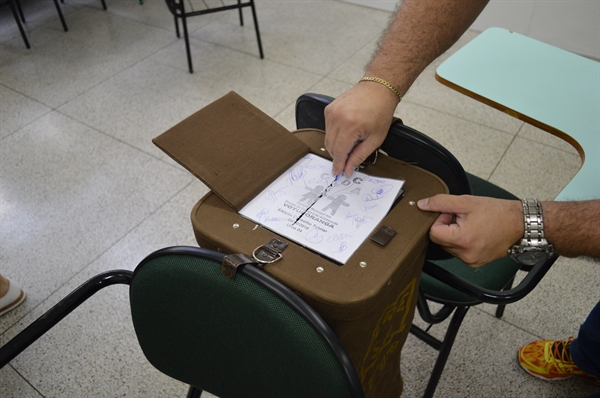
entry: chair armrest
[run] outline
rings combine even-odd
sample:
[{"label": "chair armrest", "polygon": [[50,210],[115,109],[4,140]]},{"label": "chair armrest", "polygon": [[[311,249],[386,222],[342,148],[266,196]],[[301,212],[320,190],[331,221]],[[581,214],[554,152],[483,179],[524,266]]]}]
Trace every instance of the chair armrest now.
[{"label": "chair armrest", "polygon": [[557,259],[558,256],[554,255],[545,261],[537,264],[531,269],[523,280],[515,287],[508,290],[498,291],[483,288],[463,278],[458,276],[439,266],[426,260],[423,268],[423,272],[461,292],[483,302],[493,304],[509,304],[520,300],[532,291],[537,285]]},{"label": "chair armrest", "polygon": [[116,284],[125,284],[129,285],[131,282],[132,271],[126,270],[114,270],[99,274],[91,278],[68,295],[17,335],[0,348],[0,369],[2,368],[65,317],[69,314],[90,297],[103,288]]}]

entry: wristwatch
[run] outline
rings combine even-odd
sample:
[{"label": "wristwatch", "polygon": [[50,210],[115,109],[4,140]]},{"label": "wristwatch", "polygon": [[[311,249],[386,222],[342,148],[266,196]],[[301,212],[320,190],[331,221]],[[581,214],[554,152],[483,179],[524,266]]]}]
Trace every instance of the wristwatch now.
[{"label": "wristwatch", "polygon": [[554,254],[554,246],[545,239],[543,227],[544,227],[542,209],[541,203],[536,199],[522,199],[524,219],[524,237],[518,242],[508,249],[508,253],[516,262],[526,265],[532,266],[549,258]]}]

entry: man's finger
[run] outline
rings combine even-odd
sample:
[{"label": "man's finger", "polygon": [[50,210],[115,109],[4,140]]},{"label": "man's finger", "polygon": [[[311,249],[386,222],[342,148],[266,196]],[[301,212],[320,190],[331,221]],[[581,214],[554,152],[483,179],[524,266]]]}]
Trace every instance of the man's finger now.
[{"label": "man's finger", "polygon": [[447,226],[453,223],[454,217],[452,214],[445,213],[441,213],[435,221],[433,225],[436,226]]},{"label": "man's finger", "polygon": [[435,223],[430,229],[430,236],[433,241],[444,246],[449,246],[454,247],[457,238],[460,233],[460,226],[456,224],[439,224]]},{"label": "man's finger", "polygon": [[348,157],[345,164],[344,168],[344,172],[346,176],[350,177],[357,167],[364,162],[370,153],[366,155],[365,154],[368,149],[365,149],[365,146],[361,143],[353,148]]},{"label": "man's finger", "polygon": [[350,138],[348,140],[348,135],[338,134],[335,140],[329,145],[326,144],[326,148],[331,156],[333,161],[332,173],[335,175],[339,175],[346,167],[347,162],[349,154],[352,150],[354,146],[354,141]]},{"label": "man's finger", "polygon": [[467,212],[470,208],[466,201],[466,196],[459,196],[444,194],[439,194],[428,198],[419,200],[417,204],[420,209],[426,211],[455,214]]}]

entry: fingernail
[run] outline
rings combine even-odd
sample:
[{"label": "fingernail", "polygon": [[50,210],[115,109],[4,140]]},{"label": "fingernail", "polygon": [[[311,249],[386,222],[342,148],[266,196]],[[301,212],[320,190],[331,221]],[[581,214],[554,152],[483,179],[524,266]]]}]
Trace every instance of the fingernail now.
[{"label": "fingernail", "polygon": [[429,198],[425,198],[418,201],[417,204],[419,208],[423,208],[427,207],[428,202]]}]

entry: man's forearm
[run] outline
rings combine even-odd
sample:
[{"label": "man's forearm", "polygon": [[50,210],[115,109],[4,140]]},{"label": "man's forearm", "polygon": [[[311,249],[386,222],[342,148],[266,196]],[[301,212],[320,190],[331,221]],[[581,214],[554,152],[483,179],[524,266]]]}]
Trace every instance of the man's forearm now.
[{"label": "man's forearm", "polygon": [[486,5],[489,0],[404,0],[395,17],[380,40],[378,49],[366,69],[365,76],[379,77],[388,81],[403,95],[422,71],[434,60],[454,44],[469,27]]},{"label": "man's forearm", "polygon": [[553,244],[557,253],[569,257],[584,255],[600,258],[600,200],[590,200],[592,201],[568,202],[542,202],[543,215],[544,219],[544,230],[546,239]]}]

